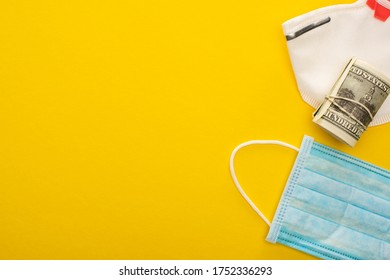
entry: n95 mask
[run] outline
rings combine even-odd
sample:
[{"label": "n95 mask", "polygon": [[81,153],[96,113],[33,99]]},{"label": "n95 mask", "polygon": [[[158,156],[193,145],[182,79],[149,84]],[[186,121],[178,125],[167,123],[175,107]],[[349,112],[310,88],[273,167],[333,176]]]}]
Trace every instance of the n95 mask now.
[{"label": "n95 mask", "polygon": [[[318,143],[314,142],[313,138],[305,136],[301,145],[300,149],[283,142],[272,140],[257,140],[246,142],[235,148],[231,155],[230,162],[230,170],[234,183],[242,195],[251,206],[270,227],[266,240],[272,243],[280,243],[323,259],[348,259],[352,260],[365,259],[390,260],[390,172],[384,169]],[[273,219],[272,224],[247,196],[238,182],[234,169],[234,159],[237,151],[246,146],[255,144],[278,144],[299,151]]]},{"label": "n95 mask", "polygon": [[[283,23],[282,27],[287,40],[289,54],[299,91],[304,101],[316,108],[323,102],[350,59],[356,57],[368,63],[389,77],[390,71],[390,20],[382,21],[374,17],[374,11],[366,4],[366,0],[359,0],[352,4],[344,4],[331,6],[319,9],[297,17]],[[369,126],[390,122],[390,97],[382,105]],[[390,0],[376,0],[375,5],[383,9],[390,9]]]}]

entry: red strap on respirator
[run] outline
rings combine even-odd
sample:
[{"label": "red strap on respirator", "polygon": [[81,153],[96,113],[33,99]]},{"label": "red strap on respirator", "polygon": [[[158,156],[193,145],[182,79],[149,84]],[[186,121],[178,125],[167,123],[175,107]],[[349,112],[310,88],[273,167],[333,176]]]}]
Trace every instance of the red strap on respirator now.
[{"label": "red strap on respirator", "polygon": [[366,2],[369,7],[375,11],[374,16],[378,19],[385,22],[390,15],[390,0],[367,0],[367,2]]}]

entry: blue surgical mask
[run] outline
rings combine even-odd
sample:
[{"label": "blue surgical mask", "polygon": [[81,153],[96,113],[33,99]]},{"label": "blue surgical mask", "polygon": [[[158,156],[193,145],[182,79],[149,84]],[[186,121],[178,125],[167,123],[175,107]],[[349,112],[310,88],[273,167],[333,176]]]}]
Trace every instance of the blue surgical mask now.
[{"label": "blue surgical mask", "polygon": [[[314,142],[313,138],[305,136],[300,149],[280,141],[249,141],[238,146],[233,152],[230,159],[230,168],[233,179],[240,192],[253,208],[270,227],[266,240],[272,243],[280,243],[323,259],[366,259],[375,259],[379,260],[390,259],[390,172],[386,170],[321,144]],[[277,144],[291,148],[299,152],[271,224],[245,193],[239,183],[234,171],[234,156],[240,148],[253,144]]]}]

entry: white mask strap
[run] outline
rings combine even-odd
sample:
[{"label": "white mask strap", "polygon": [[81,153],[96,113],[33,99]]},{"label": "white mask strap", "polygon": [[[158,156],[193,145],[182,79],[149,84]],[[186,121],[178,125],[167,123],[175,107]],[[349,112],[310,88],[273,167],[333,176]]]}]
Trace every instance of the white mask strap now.
[{"label": "white mask strap", "polygon": [[252,145],[258,145],[271,144],[280,145],[294,150],[298,152],[299,152],[299,148],[284,142],[276,140],[252,140],[243,143],[237,146],[233,151],[230,157],[230,172],[233,180],[237,188],[241,194],[244,198],[258,215],[269,225],[267,226],[271,226],[270,222],[264,215],[256,206],[246,194],[239,183],[235,173],[234,166],[234,159],[236,154],[241,148]]}]

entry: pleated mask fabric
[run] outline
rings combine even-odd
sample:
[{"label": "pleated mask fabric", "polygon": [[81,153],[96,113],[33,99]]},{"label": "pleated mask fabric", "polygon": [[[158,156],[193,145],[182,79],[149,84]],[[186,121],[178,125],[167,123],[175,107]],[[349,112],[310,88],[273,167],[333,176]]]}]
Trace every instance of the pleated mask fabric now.
[{"label": "pleated mask fabric", "polygon": [[[323,259],[376,260],[390,260],[390,172],[384,169],[316,142],[312,137],[305,136],[286,185],[274,217],[271,224],[263,215],[263,219],[271,226],[266,241],[283,244]],[[232,153],[231,162],[231,171],[237,187],[247,200],[246,195],[236,179],[233,164],[234,156]],[[260,212],[253,203],[254,209]]]}]

